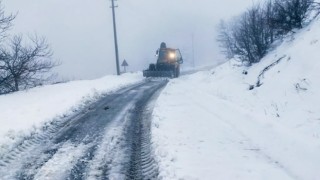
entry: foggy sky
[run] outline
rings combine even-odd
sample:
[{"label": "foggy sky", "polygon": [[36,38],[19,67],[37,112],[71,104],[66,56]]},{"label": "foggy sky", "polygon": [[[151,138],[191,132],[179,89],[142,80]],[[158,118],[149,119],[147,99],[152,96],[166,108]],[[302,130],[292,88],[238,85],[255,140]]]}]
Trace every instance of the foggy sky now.
[{"label": "foggy sky", "polygon": [[[115,3],[119,6],[116,10],[120,61],[126,59],[129,64],[128,71],[141,70],[147,68],[149,63],[155,62],[155,51],[163,40],[169,47],[180,48],[185,61],[184,67],[192,66],[192,37],[194,37],[194,52],[196,66],[214,64],[224,59],[220,53],[216,39],[217,25],[222,18],[226,19],[237,15],[252,5],[253,0],[140,0],[119,0]],[[30,34],[36,33],[46,36],[51,45],[54,52],[54,58],[60,60],[62,64],[54,70],[63,78],[70,79],[91,79],[100,77],[107,74],[115,74],[115,61],[111,9],[109,0],[3,0],[3,4],[7,13],[19,13],[12,28],[11,33]]]}]

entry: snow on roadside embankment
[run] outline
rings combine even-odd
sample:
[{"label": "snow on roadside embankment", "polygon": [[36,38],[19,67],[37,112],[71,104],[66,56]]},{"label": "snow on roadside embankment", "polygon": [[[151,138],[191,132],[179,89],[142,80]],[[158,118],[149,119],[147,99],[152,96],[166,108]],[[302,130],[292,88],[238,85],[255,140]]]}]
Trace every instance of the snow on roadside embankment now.
[{"label": "snow on roadside embankment", "polygon": [[95,80],[84,80],[45,86],[41,87],[37,87],[26,91],[22,91],[6,95],[0,95],[0,148],[4,148],[19,138],[29,134],[29,133],[54,120],[63,117],[69,116],[89,103],[98,99],[102,94],[117,90],[118,89],[125,86],[142,81],[142,75],[139,73],[134,73],[130,74],[129,73],[118,76],[108,76]]},{"label": "snow on roadside embankment", "polygon": [[[240,67],[233,61],[228,62],[210,71],[205,71],[179,78],[171,81],[160,96],[155,107],[152,130],[155,152],[160,168],[160,176],[164,179],[246,179],[295,179],[314,180],[319,179],[320,157],[320,70],[320,21],[316,20],[306,28],[287,38],[273,51],[268,54],[261,62],[247,69]],[[280,59],[279,63],[269,68],[260,78],[260,86],[249,91],[249,85],[256,85],[260,72],[271,64]],[[249,73],[246,75],[242,73],[244,69]]]}]

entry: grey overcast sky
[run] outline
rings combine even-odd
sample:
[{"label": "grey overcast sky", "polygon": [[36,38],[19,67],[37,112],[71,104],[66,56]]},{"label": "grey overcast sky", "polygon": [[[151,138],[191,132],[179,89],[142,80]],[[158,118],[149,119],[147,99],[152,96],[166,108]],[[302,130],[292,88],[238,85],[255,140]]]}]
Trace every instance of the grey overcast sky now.
[{"label": "grey overcast sky", "polygon": [[[239,14],[252,5],[254,0],[119,0],[115,2],[119,6],[116,10],[119,45],[120,60],[126,59],[129,64],[128,69],[132,71],[145,69],[150,63],[155,61],[154,53],[162,41],[166,42],[168,46],[181,49],[185,62],[184,67],[190,66],[192,57],[192,35],[194,39],[195,61],[196,66],[214,64],[224,59],[220,53],[216,39],[216,27],[221,19],[227,19]],[[2,0],[6,13],[19,12],[10,33],[30,34],[37,33],[46,37],[54,50],[54,58],[59,59],[62,63],[56,70],[62,78],[71,79],[94,79],[109,74],[115,74],[115,61],[112,22],[110,0]]]}]

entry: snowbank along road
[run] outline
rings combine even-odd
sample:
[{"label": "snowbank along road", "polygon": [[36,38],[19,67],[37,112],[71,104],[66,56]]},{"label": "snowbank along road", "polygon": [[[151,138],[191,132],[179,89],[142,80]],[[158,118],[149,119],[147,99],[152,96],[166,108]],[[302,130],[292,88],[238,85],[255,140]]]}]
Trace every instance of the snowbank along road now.
[{"label": "snowbank along road", "polygon": [[149,80],[130,86],[111,94],[105,96],[82,112],[78,113],[67,119],[56,122],[51,125],[42,133],[34,134],[23,141],[3,157],[0,157],[0,175],[1,179],[149,179],[156,178],[158,174],[158,169],[153,157],[150,144],[150,118],[155,100],[163,87],[167,84],[167,80]]}]

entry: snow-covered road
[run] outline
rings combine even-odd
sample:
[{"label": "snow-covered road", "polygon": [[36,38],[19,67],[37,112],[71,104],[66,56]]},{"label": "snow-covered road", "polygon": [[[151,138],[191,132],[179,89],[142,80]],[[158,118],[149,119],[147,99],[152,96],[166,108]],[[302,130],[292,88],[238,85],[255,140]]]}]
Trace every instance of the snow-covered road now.
[{"label": "snow-covered road", "polygon": [[4,179],[107,179],[144,178],[149,179],[158,175],[157,167],[154,164],[150,143],[150,117],[152,110],[152,105],[161,90],[166,84],[167,80],[146,80],[141,83],[135,84],[111,94],[107,95],[81,112],[74,114],[73,116],[63,120],[55,121],[42,132],[33,134],[29,137],[27,137],[0,159],[0,177]]}]

